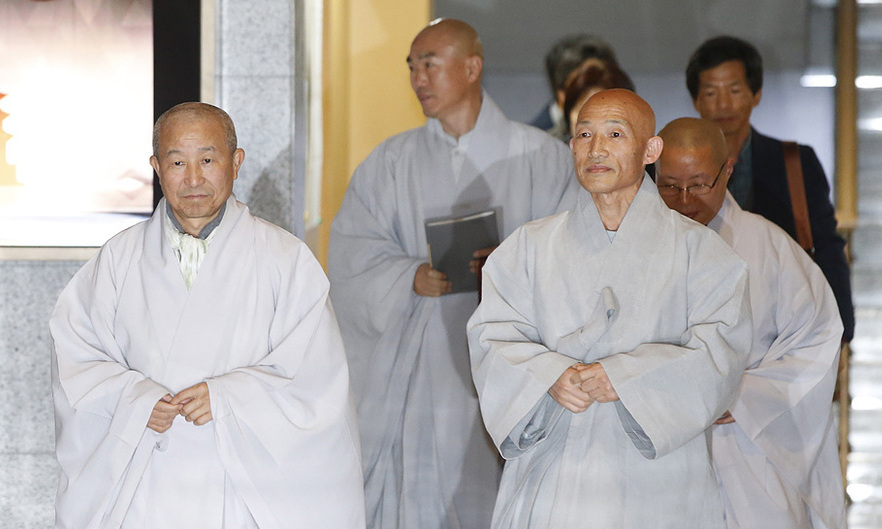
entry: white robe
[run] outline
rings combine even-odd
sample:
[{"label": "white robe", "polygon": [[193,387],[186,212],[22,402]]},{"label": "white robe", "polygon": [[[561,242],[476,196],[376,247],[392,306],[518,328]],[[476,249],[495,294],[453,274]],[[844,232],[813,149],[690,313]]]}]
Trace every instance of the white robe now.
[{"label": "white robe", "polygon": [[[166,204],[162,200],[152,218],[115,236],[74,277],[60,296],[49,325],[54,343],[52,370],[55,407],[57,456],[62,470],[56,504],[56,527],[82,529],[113,527],[180,528],[364,528],[363,495],[356,420],[351,400],[345,352],[327,295],[328,281],[306,246],[286,231],[254,217],[232,196],[193,286],[188,292],[176,259],[161,226]],[[179,417],[163,435],[145,427],[158,399],[204,381],[208,384],[213,421],[198,427]]]},{"label": "white robe", "polygon": [[438,120],[383,141],[355,171],[341,208],[332,225],[328,265],[332,297],[347,348],[362,437],[368,525],[377,528],[487,528],[492,511],[501,464],[481,424],[469,367],[465,324],[478,303],[475,291],[433,298],[417,296],[412,289],[416,268],[428,259],[424,226],[425,219],[497,209],[500,237],[529,220],[554,213],[562,201],[574,201],[576,185],[571,154],[563,144],[535,128],[509,121],[485,93],[475,128],[458,142],[444,133]]},{"label": "white robe", "polygon": [[[506,461],[492,528],[571,529],[722,528],[723,514],[709,452],[708,426],[730,405],[745,365],[750,336],[746,265],[712,231],[668,209],[646,177],[611,243],[590,194],[581,192],[577,206],[570,211],[528,224],[514,233],[491,256],[484,269],[483,301],[470,320],[468,332],[475,380],[485,424]],[[564,409],[546,392],[566,369],[578,361],[601,363],[621,401],[594,404],[578,415]]]},{"label": "white robe", "polygon": [[748,365],[743,377],[737,399],[730,410],[736,422],[713,427],[713,459],[721,484],[728,528],[800,529],[805,528],[844,529],[846,522],[844,501],[835,427],[832,412],[832,395],[837,373],[842,326],[835,298],[822,272],[793,239],[777,226],[760,216],[743,211],[729,194],[717,217],[708,224],[748,263],[750,297],[754,330]]}]

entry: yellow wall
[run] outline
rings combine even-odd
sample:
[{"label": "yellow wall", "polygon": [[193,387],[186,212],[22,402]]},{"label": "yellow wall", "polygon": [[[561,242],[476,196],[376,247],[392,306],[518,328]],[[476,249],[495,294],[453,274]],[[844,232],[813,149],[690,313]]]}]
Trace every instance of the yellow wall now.
[{"label": "yellow wall", "polygon": [[340,206],[350,177],[357,166],[378,144],[391,135],[423,124],[425,119],[411,90],[405,61],[412,39],[429,21],[432,8],[429,0],[325,0],[323,80],[324,148],[321,214],[322,220],[319,230],[319,259],[324,266],[327,261],[327,245],[330,225]]}]

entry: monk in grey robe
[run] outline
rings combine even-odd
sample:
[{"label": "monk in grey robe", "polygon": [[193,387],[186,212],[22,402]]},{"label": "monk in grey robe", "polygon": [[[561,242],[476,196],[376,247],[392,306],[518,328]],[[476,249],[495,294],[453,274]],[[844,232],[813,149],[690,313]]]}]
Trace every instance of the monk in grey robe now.
[{"label": "monk in grey robe", "polygon": [[577,177],[584,188],[574,209],[520,227],[493,252],[484,269],[483,300],[467,325],[473,373],[485,424],[506,463],[491,527],[572,529],[597,526],[606,529],[723,528],[722,510],[708,448],[707,429],[730,405],[742,373],[751,338],[746,266],[715,233],[667,209],[643,168],[657,159],[664,143],[654,135],[654,115],[649,105],[630,90],[607,90],[592,96],[582,108],[571,144]]},{"label": "monk in grey robe", "polygon": [[231,193],[243,157],[230,116],[218,108],[200,103],[183,103],[164,113],[154,127],[154,156],[150,158],[165,195],[152,217],[114,236],[73,278],[60,296],[49,325],[53,341],[52,372],[57,454],[61,473],[56,505],[56,527],[76,529],[111,528],[364,529],[364,512],[360,451],[343,344],[328,297],[328,281],[306,245],[284,230],[254,216]]},{"label": "monk in grey robe", "polygon": [[737,399],[713,427],[713,460],[719,480],[728,529],[835,529],[846,527],[845,507],[832,404],[843,327],[834,294],[820,268],[787,233],[763,217],[742,210],[726,188],[735,160],[729,157],[724,134],[713,121],[683,117],[670,123],[659,133],[666,146],[655,167],[659,193],[669,207],[716,231],[748,264],[750,301],[754,330],[747,367],[741,381]]},{"label": "monk in grey robe", "polygon": [[[495,209],[501,238],[527,221],[555,213],[562,201],[573,200],[577,186],[568,149],[562,143],[537,129],[508,120],[481,87],[482,51],[476,31],[461,21],[445,20],[423,29],[414,40],[408,58],[412,86],[428,119],[425,126],[388,138],[356,170],[331,230],[328,267],[332,295],[349,357],[362,439],[368,525],[380,529],[485,529],[489,524],[502,464],[480,421],[477,400],[471,378],[465,326],[478,301],[477,291],[449,294],[451,284],[443,273],[430,267],[424,221]],[[476,252],[476,260],[486,256],[492,247]]]}]

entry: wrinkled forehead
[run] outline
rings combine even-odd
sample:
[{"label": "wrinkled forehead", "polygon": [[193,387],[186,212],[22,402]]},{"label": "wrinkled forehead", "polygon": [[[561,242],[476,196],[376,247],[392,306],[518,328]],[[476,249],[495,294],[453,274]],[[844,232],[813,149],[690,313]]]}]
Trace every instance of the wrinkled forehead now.
[{"label": "wrinkled forehead", "polygon": [[607,126],[605,127],[616,126],[630,129],[634,128],[633,118],[632,113],[616,105],[590,104],[590,101],[582,107],[578,117],[578,123],[584,125],[595,127]]},{"label": "wrinkled forehead", "polygon": [[[578,122],[589,121],[593,124],[616,124],[630,129],[639,134],[649,137],[654,133],[654,121],[651,109],[645,104],[635,104],[629,98],[613,97],[604,97],[605,93],[601,92],[588,99],[579,114]],[[644,103],[640,99],[638,103]]]},{"label": "wrinkled forehead", "polygon": [[223,123],[214,116],[196,113],[187,115],[181,114],[171,116],[162,125],[159,136],[159,145],[163,147],[162,150],[173,144],[181,143],[181,141],[198,139],[202,144],[221,150],[227,151]]}]

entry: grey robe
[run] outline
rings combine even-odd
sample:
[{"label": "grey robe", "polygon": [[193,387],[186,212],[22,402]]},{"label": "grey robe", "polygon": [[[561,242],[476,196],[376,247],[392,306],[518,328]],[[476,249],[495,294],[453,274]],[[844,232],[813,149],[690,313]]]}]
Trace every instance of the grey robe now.
[{"label": "grey robe", "polygon": [[377,147],[355,172],[341,208],[332,225],[328,266],[332,296],[348,353],[362,436],[368,525],[378,528],[485,528],[489,524],[501,464],[481,424],[469,367],[465,324],[478,303],[475,292],[432,298],[415,295],[412,284],[417,267],[428,260],[424,227],[424,219],[496,209],[501,237],[527,221],[554,213],[562,201],[573,202],[576,187],[571,154],[563,144],[539,130],[508,120],[485,93],[475,128],[459,144],[468,144],[459,178],[454,178],[455,141],[444,133],[438,120],[430,119],[425,126],[392,137]]},{"label": "grey robe", "polygon": [[[506,461],[492,528],[720,528],[724,522],[705,429],[728,408],[743,370],[750,341],[750,325],[746,266],[714,232],[668,209],[647,177],[611,243],[590,195],[583,191],[574,210],[528,224],[515,232],[493,253],[484,269],[483,301],[468,324],[474,378],[485,424]],[[560,406],[547,392],[561,374],[576,362],[601,363],[621,401],[592,404],[585,412],[574,414]]]},{"label": "grey robe", "polygon": [[750,293],[754,331],[747,368],[742,379],[737,399],[730,409],[735,423],[713,426],[713,459],[722,487],[728,529],[788,529],[811,528],[842,529],[846,523],[844,498],[832,406],[832,395],[837,373],[842,325],[835,297],[821,270],[786,232],[765,218],[742,210],[732,196],[728,195],[719,213],[709,224],[748,264]]},{"label": "grey robe", "polygon": [[[56,527],[73,529],[151,527],[362,529],[364,525],[363,494],[356,423],[343,345],[328,298],[328,281],[306,245],[284,230],[252,216],[244,205],[231,197],[191,290],[187,289],[176,258],[162,228],[166,207],[162,200],[152,218],[115,236],[76,274],[61,295],[49,323],[54,345],[52,366],[57,455],[62,470],[56,505]],[[172,394],[204,381],[209,387],[212,421],[199,427],[178,416],[170,429],[162,434],[146,427],[155,403],[167,393]]]}]

